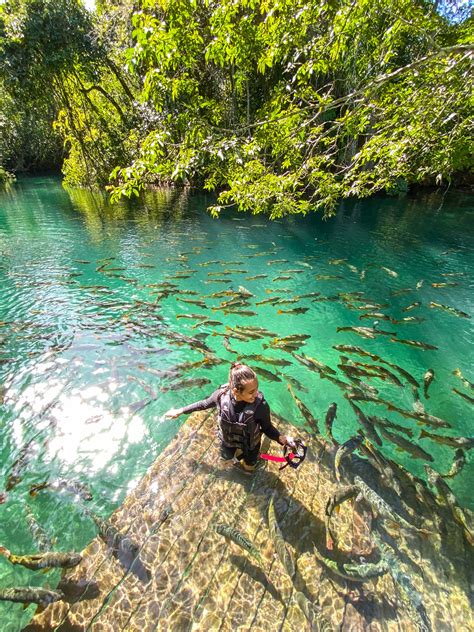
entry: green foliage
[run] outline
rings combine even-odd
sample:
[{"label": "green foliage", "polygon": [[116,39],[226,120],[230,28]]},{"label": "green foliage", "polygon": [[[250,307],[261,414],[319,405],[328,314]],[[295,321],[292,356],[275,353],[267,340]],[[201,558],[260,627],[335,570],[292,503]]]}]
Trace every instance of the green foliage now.
[{"label": "green foliage", "polygon": [[395,192],[406,190],[411,183],[441,183],[472,167],[472,148],[467,141],[470,122],[469,63],[472,56],[472,23],[452,24],[438,14],[431,3],[412,0],[336,0],[328,4],[297,0],[182,0],[175,2],[143,0],[133,18],[135,46],[129,53],[130,66],[143,80],[142,100],[157,112],[154,129],[140,139],[137,157],[125,167],[113,170],[113,198],[133,195],[150,182],[173,181],[219,191],[218,202],[210,211],[216,216],[224,206],[235,205],[238,209],[277,217],[289,213],[304,213],[317,208],[330,215],[342,197],[370,195],[378,191]]},{"label": "green foliage", "polygon": [[[134,196],[151,184],[173,183],[201,187],[218,193],[217,204],[209,210],[216,215],[226,206],[274,217],[317,210],[329,215],[343,197],[404,192],[413,184],[442,184],[472,169],[472,92],[473,18],[463,13],[458,22],[439,13],[431,0],[184,0],[99,0],[94,17],[84,10],[79,0],[13,0],[0,6],[0,70],[7,97],[0,97],[0,125],[27,130],[26,118],[15,114],[13,103],[30,118],[34,107],[39,108],[32,120],[55,122],[54,132],[62,138],[67,156],[63,169],[69,184],[108,185],[113,200]],[[38,143],[49,138],[45,131],[38,134]]]}]

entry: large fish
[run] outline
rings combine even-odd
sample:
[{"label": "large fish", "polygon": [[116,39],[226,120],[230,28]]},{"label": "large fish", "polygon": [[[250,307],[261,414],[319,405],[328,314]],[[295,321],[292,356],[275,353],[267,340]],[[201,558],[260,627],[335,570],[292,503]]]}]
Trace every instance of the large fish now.
[{"label": "large fish", "polygon": [[312,414],[302,401],[296,396],[292,388],[291,384],[288,383],[287,387],[295,402],[302,415],[306,421],[313,432],[317,435],[319,435],[318,420],[314,418]]},{"label": "large fish", "polygon": [[399,588],[402,601],[406,607],[408,615],[416,626],[418,632],[432,632],[431,625],[422,602],[422,598],[413,585],[408,575],[402,571],[397,559],[389,547],[385,545],[374,531],[373,536],[381,551],[382,559],[387,563],[388,569],[394,581]]},{"label": "large fish", "polygon": [[99,536],[107,546],[108,546],[115,552],[121,551],[129,553],[133,556],[137,556],[140,549],[139,545],[132,541],[126,534],[122,534],[114,525],[89,510],[86,510],[86,514],[93,520],[98,530]]},{"label": "large fish", "polygon": [[35,496],[40,491],[48,488],[57,491],[63,490],[73,494],[85,501],[92,501],[92,494],[88,485],[80,481],[64,479],[60,478],[51,482],[45,482],[31,486],[29,492],[31,496]]},{"label": "large fish", "polygon": [[429,399],[428,390],[435,376],[434,370],[432,369],[428,369],[424,375],[423,381],[424,383],[424,395],[426,399]]},{"label": "large fish", "polygon": [[322,372],[326,374],[336,375],[336,371],[318,360],[312,357],[308,356],[303,353],[299,354],[293,352],[292,354],[294,358],[298,360],[302,365],[306,367],[321,373]]},{"label": "large fish", "polygon": [[361,434],[351,438],[345,442],[341,445],[339,447],[336,453],[334,463],[336,479],[339,481],[340,479],[340,466],[342,459],[350,454],[359,447],[364,440],[364,438]]},{"label": "large fish", "polygon": [[278,556],[289,577],[293,580],[296,570],[295,564],[292,556],[287,548],[277,521],[274,506],[274,500],[272,496],[269,504],[268,511],[268,521],[271,538]]},{"label": "large fish", "polygon": [[263,560],[259,551],[251,541],[244,536],[236,529],[230,525],[224,524],[219,524],[214,527],[217,533],[232,541],[245,550],[253,557],[257,560],[260,565],[263,566]]},{"label": "large fish", "polygon": [[49,590],[33,586],[25,586],[27,587],[8,588],[0,589],[0,601],[9,601],[26,604],[31,603],[35,603],[42,606],[46,606],[52,603],[62,600],[64,596],[63,592]]},{"label": "large fish", "polygon": [[81,562],[82,558],[80,554],[73,552],[55,552],[53,551],[27,555],[18,556],[11,553],[8,549],[0,546],[0,554],[5,556],[12,564],[23,566],[31,570],[37,570],[49,568],[71,568],[76,566]]},{"label": "large fish", "polygon": [[411,524],[401,516],[394,511],[387,502],[380,497],[369,485],[358,476],[354,476],[354,483],[359,489],[360,495],[376,510],[379,515],[388,519],[397,524],[401,525],[407,529],[416,531],[422,533],[428,533],[426,530],[418,528]]},{"label": "large fish", "polygon": [[325,420],[325,425],[327,434],[333,443],[337,445],[337,443],[334,438],[332,434],[332,428],[334,420],[337,415],[337,403],[333,402],[330,405],[326,413]]},{"label": "large fish", "polygon": [[389,341],[416,347],[425,350],[437,350],[438,347],[425,342],[405,339],[391,338]]},{"label": "large fish", "polygon": [[459,505],[452,491],[440,474],[430,467],[425,464],[425,468],[429,483],[436,488],[437,491],[442,502],[446,504],[451,510],[454,519],[462,528],[467,542],[472,546],[474,546],[474,532],[468,522],[465,514]]},{"label": "large fish", "polygon": [[374,328],[365,327],[357,326],[349,326],[345,327],[337,327],[336,330],[338,332],[351,332],[368,339],[374,339],[378,335],[387,335],[392,336],[396,335],[395,332],[391,332]]},{"label": "large fish", "polygon": [[339,351],[347,353],[351,353],[363,356],[368,357],[375,361],[381,361],[381,358],[377,355],[368,352],[362,348],[357,346],[351,345],[333,345],[333,348]]},{"label": "large fish", "polygon": [[421,306],[421,302],[419,301],[417,301],[413,303],[401,309],[405,312],[410,311],[416,308]]},{"label": "large fish", "polygon": [[414,443],[395,433],[390,432],[388,429],[383,426],[380,429],[382,435],[397,446],[402,450],[410,454],[412,457],[423,460],[433,462],[434,460],[433,456]]},{"label": "large fish", "polygon": [[326,542],[326,547],[329,551],[333,549],[335,538],[331,528],[331,518],[334,511],[338,509],[341,504],[349,499],[358,495],[359,491],[358,486],[350,485],[352,486],[339,487],[333,495],[329,497],[326,503],[325,512]]},{"label": "large fish", "polygon": [[253,361],[280,367],[291,366],[292,362],[283,359],[277,358],[273,358],[268,356],[256,355],[246,355],[241,357],[243,358],[241,359]]},{"label": "large fish", "polygon": [[420,439],[427,438],[438,443],[450,446],[456,448],[462,448],[466,450],[472,449],[474,446],[474,438],[458,437],[452,437],[432,434],[422,429],[420,435]]},{"label": "large fish", "polygon": [[349,400],[351,406],[355,412],[360,423],[368,437],[372,441],[381,447],[382,442],[375,429],[373,425],[370,421],[362,411],[353,401]]},{"label": "large fish", "polygon": [[363,582],[373,578],[379,577],[387,573],[389,569],[387,562],[383,559],[376,563],[363,563],[359,564],[349,563],[340,563],[323,556],[313,544],[313,549],[316,559],[327,568],[340,577],[350,581],[354,581]]},{"label": "large fish", "polygon": [[368,416],[368,418],[373,424],[393,429],[397,431],[405,434],[412,439],[413,436],[413,431],[411,428],[407,428],[398,424],[394,423],[387,419],[374,416]]},{"label": "large fish", "polygon": [[470,315],[456,308],[435,302],[430,302],[429,305],[430,308],[437,308],[457,316],[469,319],[472,317]]}]

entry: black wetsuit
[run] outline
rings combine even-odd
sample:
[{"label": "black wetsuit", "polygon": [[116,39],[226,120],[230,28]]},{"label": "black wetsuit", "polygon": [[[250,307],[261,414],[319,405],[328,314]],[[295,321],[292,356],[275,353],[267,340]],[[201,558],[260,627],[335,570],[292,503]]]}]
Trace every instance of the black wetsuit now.
[{"label": "black wetsuit", "polygon": [[[264,398],[254,411],[254,419],[260,426],[262,432],[272,440],[279,442],[280,432],[271,424],[270,411],[270,407]],[[207,398],[189,405],[183,408],[182,412],[186,414],[215,407],[217,407],[217,400],[219,395],[222,394],[222,389],[220,388],[215,391]],[[248,404],[244,401],[237,401],[231,394],[230,401],[230,408],[229,412],[232,417],[237,417]],[[256,446],[258,447],[243,456],[247,465],[254,465],[257,461],[260,450],[260,446]],[[232,458],[236,452],[236,448],[227,447],[221,444],[221,455],[223,459],[227,460]]]}]

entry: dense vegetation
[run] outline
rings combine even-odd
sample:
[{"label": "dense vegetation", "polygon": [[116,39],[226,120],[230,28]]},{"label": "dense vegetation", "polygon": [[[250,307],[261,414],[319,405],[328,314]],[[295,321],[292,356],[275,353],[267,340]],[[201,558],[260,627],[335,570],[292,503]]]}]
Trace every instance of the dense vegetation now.
[{"label": "dense vegetation", "polygon": [[67,184],[109,187],[113,199],[138,193],[146,185],[163,182],[189,184],[220,192],[214,212],[229,204],[253,212],[267,212],[274,216],[318,209],[330,214],[340,198],[403,191],[414,183],[443,185],[472,173],[472,100],[473,14],[450,5],[427,0],[182,0],[98,1],[95,14],[89,14],[78,0],[11,0],[0,4],[0,165],[11,170],[62,163]]}]

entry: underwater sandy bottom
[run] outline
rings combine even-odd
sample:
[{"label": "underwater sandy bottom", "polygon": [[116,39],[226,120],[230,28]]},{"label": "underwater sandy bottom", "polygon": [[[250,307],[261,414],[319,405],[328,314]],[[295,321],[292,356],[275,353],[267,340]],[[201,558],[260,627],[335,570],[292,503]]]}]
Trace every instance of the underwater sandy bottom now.
[{"label": "underwater sandy bottom", "polygon": [[[308,456],[300,468],[279,470],[276,463],[266,464],[248,477],[233,466],[219,462],[214,413],[194,413],[119,509],[112,514],[110,521],[141,547],[134,564],[117,558],[98,537],[83,551],[84,559],[78,567],[63,574],[63,578],[81,586],[76,603],[57,602],[36,615],[26,630],[64,630],[105,632],[167,630],[185,631],[210,630],[344,630],[396,631],[421,630],[468,632],[474,625],[468,592],[473,583],[473,554],[448,512],[435,517],[407,494],[403,503],[388,488],[380,486],[371,467],[356,456],[346,461],[340,485],[336,482],[333,469],[334,447],[301,431],[300,435],[308,444]],[[419,609],[427,615],[427,626],[423,629],[413,616],[413,604],[408,603],[390,573],[363,582],[347,581],[324,567],[313,555],[313,543],[324,556],[342,562],[377,561],[381,555],[370,534],[376,530],[391,549],[420,599]],[[429,536],[392,525],[387,531],[366,502],[357,500],[343,503],[331,522],[336,538],[335,550],[327,551],[324,521],[326,501],[342,485],[349,485],[355,472],[367,481],[395,510],[413,524],[430,530]],[[269,532],[268,505],[273,496],[277,521],[298,571],[291,581],[278,556]],[[219,535],[213,527],[221,522],[233,526],[260,550],[263,566],[235,543]],[[294,598],[297,592],[303,594],[307,603],[314,604],[311,623]],[[280,419],[273,422],[284,431],[287,427]],[[278,455],[278,445],[272,444],[269,449]]]}]

